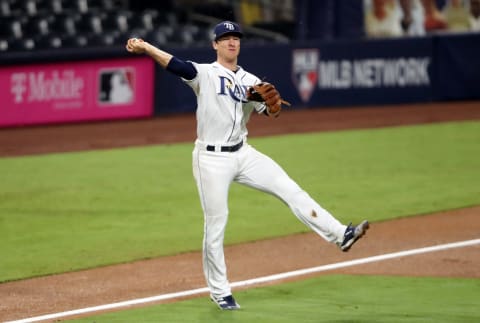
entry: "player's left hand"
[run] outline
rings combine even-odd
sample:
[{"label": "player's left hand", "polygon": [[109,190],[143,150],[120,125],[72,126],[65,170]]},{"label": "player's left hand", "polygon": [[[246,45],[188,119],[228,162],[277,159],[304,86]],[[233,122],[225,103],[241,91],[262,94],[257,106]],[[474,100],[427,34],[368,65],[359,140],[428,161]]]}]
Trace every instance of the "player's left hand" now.
[{"label": "player's left hand", "polygon": [[267,112],[268,115],[277,117],[279,115],[283,105],[290,106],[290,103],[286,101],[281,98],[280,94],[273,84],[266,82],[262,82],[251,87],[247,91],[247,99],[250,101],[264,102],[266,106]]},{"label": "player's left hand", "polygon": [[127,51],[137,54],[141,54],[145,53],[147,43],[143,40],[139,38],[132,38],[128,39],[126,46]]}]

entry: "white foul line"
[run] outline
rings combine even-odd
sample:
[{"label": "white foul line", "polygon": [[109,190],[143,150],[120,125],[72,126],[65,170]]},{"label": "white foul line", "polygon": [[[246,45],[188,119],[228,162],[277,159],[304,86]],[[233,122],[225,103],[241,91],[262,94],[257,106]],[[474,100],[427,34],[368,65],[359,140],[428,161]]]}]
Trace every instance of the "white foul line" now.
[{"label": "white foul line", "polygon": [[[249,286],[299,276],[358,265],[419,254],[469,246],[480,244],[480,239],[469,240],[446,244],[403,251],[391,253],[331,264],[267,276],[231,283],[231,288]],[[205,287],[196,289],[166,294],[114,303],[80,309],[34,317],[14,321],[4,322],[7,323],[26,323],[57,319],[63,317],[114,309],[135,305],[172,299],[205,293],[209,292],[209,288]]]}]

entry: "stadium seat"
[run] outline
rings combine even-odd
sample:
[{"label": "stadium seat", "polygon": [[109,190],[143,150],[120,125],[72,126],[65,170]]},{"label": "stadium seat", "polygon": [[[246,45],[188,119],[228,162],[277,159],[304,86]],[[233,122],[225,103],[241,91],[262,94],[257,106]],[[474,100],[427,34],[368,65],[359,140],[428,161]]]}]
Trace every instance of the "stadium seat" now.
[{"label": "stadium seat", "polygon": [[0,19],[4,19],[2,17],[8,17],[12,15],[12,11],[10,1],[8,0],[0,0],[0,15]]},{"label": "stadium seat", "polygon": [[47,5],[48,8],[52,10],[53,13],[58,14],[63,12],[64,11],[63,7],[64,9],[63,1],[61,0],[46,0],[48,4]]},{"label": "stadium seat", "polygon": [[72,0],[70,1],[64,1],[63,6],[65,10],[72,12],[74,12],[74,11],[82,14],[88,12],[88,2],[81,0]]},{"label": "stadium seat", "polygon": [[88,46],[88,40],[86,36],[82,35],[78,35],[72,34],[74,35],[66,35],[62,37],[61,36],[62,46],[64,48],[80,48]]},{"label": "stadium seat", "polygon": [[145,38],[154,45],[157,46],[164,46],[168,44],[169,43],[169,39],[168,32],[166,32],[161,28],[157,28],[147,33],[146,37]]},{"label": "stadium seat", "polygon": [[61,38],[61,37],[54,35],[43,35],[45,36],[40,36],[36,38],[35,44],[37,49],[55,49],[63,47],[63,42]]},{"label": "stadium seat", "polygon": [[121,0],[100,0],[100,5],[102,9],[107,11],[111,11],[127,9],[129,8],[126,6],[126,2]]},{"label": "stadium seat", "polygon": [[105,30],[113,31],[126,32],[131,29],[130,22],[134,14],[130,11],[119,11],[117,12],[111,12],[105,17],[103,21]]},{"label": "stadium seat", "polygon": [[21,38],[19,39],[12,39],[8,42],[9,44],[9,50],[16,51],[28,51],[36,49],[34,40],[31,38]]},{"label": "stadium seat", "polygon": [[49,16],[59,14],[63,12],[64,12],[64,4],[67,0],[35,0],[36,2],[36,6],[38,14],[37,15],[45,16]]},{"label": "stadium seat", "polygon": [[0,37],[11,38],[19,39],[23,37],[24,33],[23,28],[24,30],[24,24],[23,19],[11,16],[12,17],[2,17],[0,20]]},{"label": "stadium seat", "polygon": [[[179,30],[179,36],[182,43],[182,45],[191,45],[198,42],[199,37],[200,33],[200,29],[198,26],[191,24],[187,24],[182,26]],[[200,45],[204,45],[202,44],[200,43]]]},{"label": "stadium seat", "polygon": [[48,35],[50,32],[50,22],[54,20],[53,19],[52,17],[47,18],[47,17],[38,16],[36,17],[31,17],[25,22],[24,27],[24,31],[25,35],[30,36],[42,35],[43,36]]},{"label": "stadium seat", "polygon": [[103,25],[103,18],[104,14],[100,13],[96,13],[86,12],[88,13],[83,13],[78,21],[76,21],[76,27],[79,31],[87,33],[101,34],[104,30]]},{"label": "stadium seat", "polygon": [[80,19],[80,14],[72,14],[63,12],[65,13],[54,15],[50,24],[50,29],[54,32],[58,34],[65,35],[77,35],[77,24]]},{"label": "stadium seat", "polygon": [[107,33],[103,34],[97,34],[93,33],[95,34],[90,34],[88,37],[88,45],[92,47],[95,47],[110,46],[114,45],[116,39],[114,35],[112,34]]},{"label": "stadium seat", "polygon": [[135,19],[131,19],[131,24],[133,28],[146,29],[144,30],[150,31],[154,29],[159,22],[159,15],[158,11],[152,9],[148,9],[136,14],[135,15]]},{"label": "stadium seat", "polygon": [[9,45],[8,40],[4,39],[0,39],[0,52],[5,52],[9,50]]},{"label": "stadium seat", "polygon": [[[123,45],[129,37],[138,37],[146,39],[159,46],[208,46],[213,26],[204,21],[191,21],[192,17],[188,14],[189,10],[214,17],[232,6],[227,5],[211,4],[207,2],[186,7],[178,5],[173,1],[154,1],[133,3],[127,0],[0,0],[0,52],[22,50],[76,48]],[[230,19],[223,13],[222,19]],[[259,37],[248,37],[250,41]]]},{"label": "stadium seat", "polygon": [[35,16],[38,14],[37,1],[35,0],[20,0],[22,9],[24,10],[24,14],[25,13],[29,16]]}]

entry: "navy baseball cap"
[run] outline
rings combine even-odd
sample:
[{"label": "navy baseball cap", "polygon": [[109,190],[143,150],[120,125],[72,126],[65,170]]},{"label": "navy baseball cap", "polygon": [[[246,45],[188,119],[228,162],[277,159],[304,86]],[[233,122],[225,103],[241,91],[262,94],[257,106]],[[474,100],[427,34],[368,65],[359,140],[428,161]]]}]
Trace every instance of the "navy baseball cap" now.
[{"label": "navy baseball cap", "polygon": [[223,21],[215,26],[214,31],[214,41],[216,41],[221,37],[230,34],[237,36],[240,38],[244,37],[240,26],[236,23],[229,21]]}]

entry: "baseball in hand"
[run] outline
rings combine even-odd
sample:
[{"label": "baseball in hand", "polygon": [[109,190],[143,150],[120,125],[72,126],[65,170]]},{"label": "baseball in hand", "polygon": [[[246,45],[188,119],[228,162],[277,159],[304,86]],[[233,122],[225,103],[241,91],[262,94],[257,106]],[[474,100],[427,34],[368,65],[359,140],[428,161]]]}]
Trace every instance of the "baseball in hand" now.
[{"label": "baseball in hand", "polygon": [[143,40],[138,38],[132,38],[128,39],[126,47],[127,51],[138,54],[144,53],[145,51],[145,45]]}]

